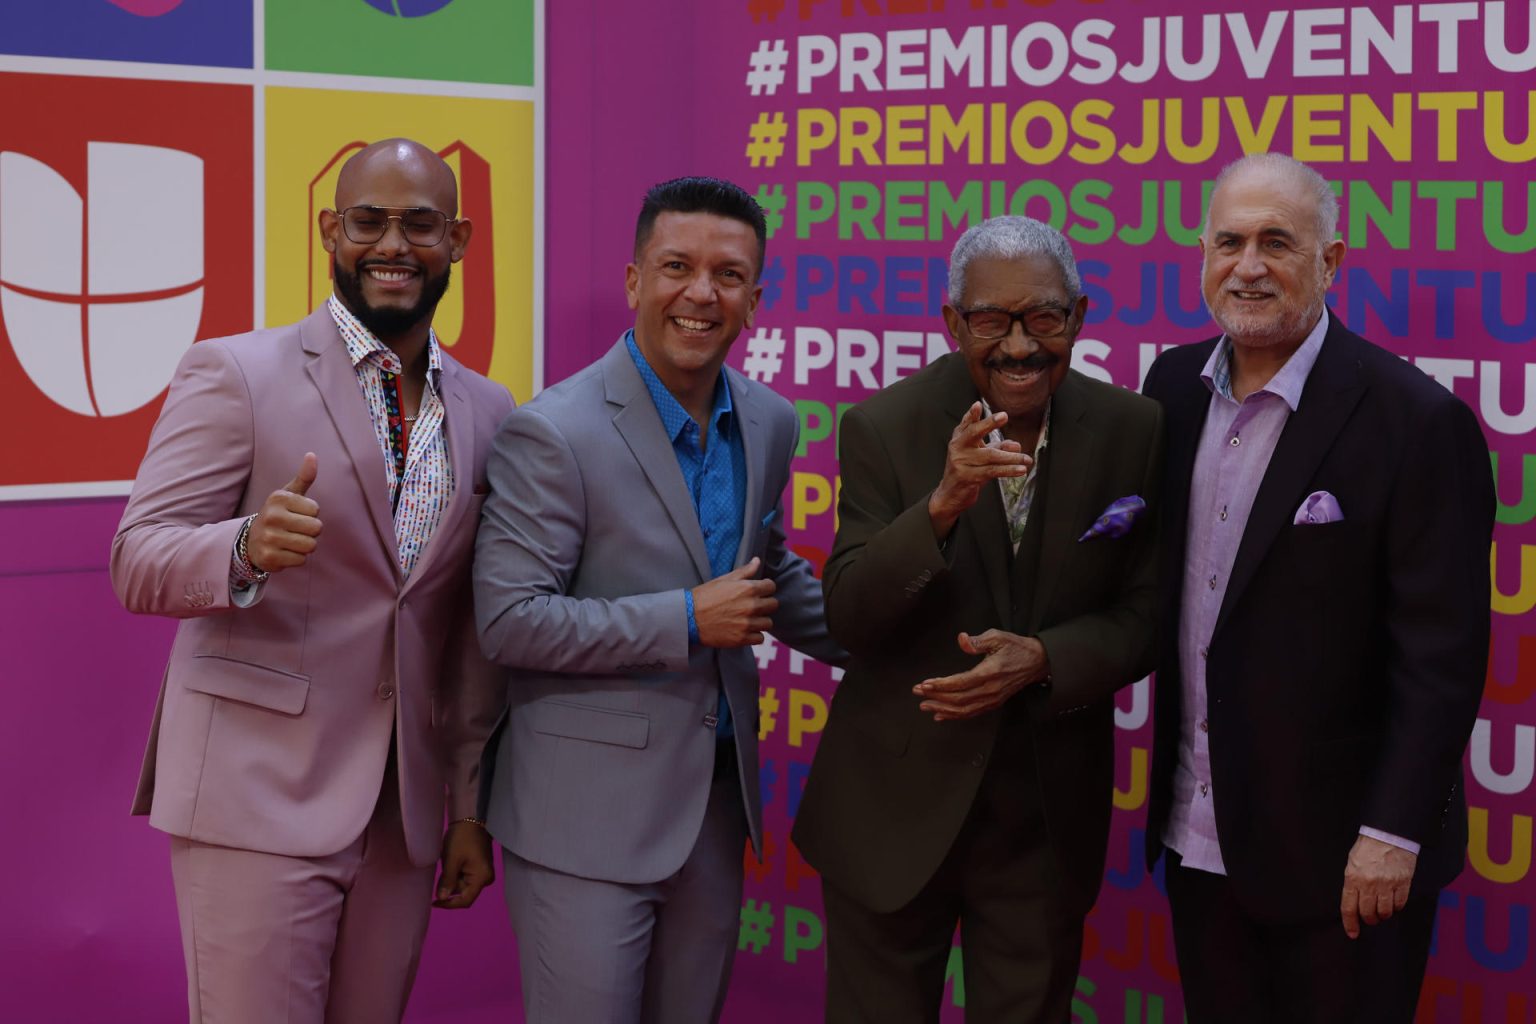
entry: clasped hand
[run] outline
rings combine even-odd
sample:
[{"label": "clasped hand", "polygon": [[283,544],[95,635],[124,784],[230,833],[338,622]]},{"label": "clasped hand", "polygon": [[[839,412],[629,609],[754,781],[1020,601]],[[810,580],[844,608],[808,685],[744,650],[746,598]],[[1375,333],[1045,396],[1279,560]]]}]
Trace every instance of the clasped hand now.
[{"label": "clasped hand", "polygon": [[1049,675],[1048,659],[1044,648],[1038,639],[991,628],[975,637],[963,632],[958,635],[958,645],[964,653],[981,656],[982,660],[965,672],[943,677],[927,679],[913,687],[913,693],[922,698],[920,710],[933,714],[935,721],[972,718],[996,709],[1026,686],[1044,679]]},{"label": "clasped hand", "polygon": [[743,566],[706,582],[693,590],[694,615],[701,644],[721,649],[755,645],[763,641],[763,633],[772,629],[772,616],[778,607],[775,582],[770,579],[754,579],[761,567],[761,560],[755,557]]}]

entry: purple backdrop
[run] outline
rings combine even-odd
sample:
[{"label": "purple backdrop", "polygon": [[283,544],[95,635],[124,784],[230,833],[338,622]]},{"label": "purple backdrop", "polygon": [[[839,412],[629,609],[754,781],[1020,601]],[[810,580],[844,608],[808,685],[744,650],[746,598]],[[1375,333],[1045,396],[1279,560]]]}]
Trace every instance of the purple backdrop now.
[{"label": "purple backdrop", "polygon": [[[0,776],[15,825],[0,858],[6,883],[0,939],[0,1016],[25,1022],[162,1021],[176,1018],[185,1002],[165,837],[126,813],[173,624],[128,616],[115,603],[105,573],[107,550],[122,500],[0,504],[0,623],[4,623],[6,715],[0,721]],[[809,26],[792,20],[793,2],[776,24],[747,17],[775,6],[750,0],[649,5],[560,0],[546,10],[547,94],[545,384],[562,379],[600,355],[631,320],[621,289],[636,208],[645,186],[676,174],[717,173],[755,187],[814,173],[750,171],[742,155],[750,114],[812,103],[794,98],[748,99],[740,75],[756,43],[808,31],[827,33],[949,23],[937,15],[866,23],[836,18],[838,9],[929,8],[906,0],[808,3]],[[1524,786],[1471,790],[1484,818],[1481,871],[1470,869],[1448,898],[1423,1019],[1518,1024],[1536,1020],[1531,971],[1531,809],[1528,765]],[[725,1020],[737,1024],[820,1019],[819,893],[784,845],[795,767],[809,761],[815,730],[795,742],[782,724],[764,748],[777,767],[770,783],[769,830],[779,841],[769,870],[749,884],[748,899],[777,908],[779,931],[768,948],[741,952]],[[1127,808],[1117,813],[1109,870],[1123,873],[1095,911],[1084,972],[1097,982],[1095,1021],[1177,1018],[1177,984],[1169,973],[1165,905],[1128,856],[1140,818],[1135,751],[1151,738],[1140,725],[1124,731],[1116,780]],[[1536,548],[1530,539],[1536,484],[1528,437],[1490,431],[1490,445],[1503,455],[1495,658],[1485,717],[1484,778],[1518,778],[1530,742],[1536,651],[1525,632],[1536,597]],[[446,1023],[520,1019],[512,940],[497,891],[468,914],[435,913],[409,1021]],[[1454,319],[1464,336],[1438,347],[1423,328],[1440,304],[1415,298],[1416,337],[1399,347],[1405,354],[1503,361],[1518,379],[1520,348],[1500,348],[1479,331],[1474,301]],[[1485,244],[1431,253],[1432,216],[1417,213],[1416,255],[1384,252],[1368,265],[1529,270],[1531,255],[1492,257]],[[780,655],[764,677],[788,716],[793,696],[808,723],[832,681],[814,664],[798,675]],[[1528,180],[1530,167],[1495,166],[1475,149],[1469,117],[1462,167],[1424,157],[1428,169],[1398,168],[1381,174]],[[1154,4],[1059,4],[1039,16],[1067,24],[1091,15],[1140,20]],[[1439,77],[1423,89],[1504,89],[1524,105],[1512,76],[1493,76],[1469,54],[1473,74]],[[776,385],[795,398],[856,401],[857,389],[797,388],[784,378]],[[812,549],[830,543],[829,514],[795,538]],[[1506,380],[1504,406],[1519,413],[1536,387]],[[1051,3],[1014,4],[990,20],[1017,24]],[[836,467],[824,443],[804,467],[830,479]],[[1511,202],[1513,231],[1532,222],[1530,198]],[[797,318],[788,302],[759,324],[791,328]],[[815,253],[817,244],[796,246],[785,233],[769,254]],[[11,425],[5,445],[48,445]],[[1032,177],[1015,168],[987,168],[978,178]],[[1529,37],[1523,11],[1509,40],[1516,50]],[[896,327],[938,331],[936,320],[910,317]],[[1476,405],[1480,385],[1463,378],[1457,392]],[[1509,135],[1531,131],[1525,114],[1510,115]],[[1157,340],[1193,340],[1200,332],[1163,330]],[[1506,315],[1520,320],[1520,291],[1505,299]],[[1371,175],[1372,170],[1324,168],[1333,178]],[[814,321],[835,327],[862,321],[822,315]],[[1094,337],[1136,336],[1106,323]],[[1136,721],[1129,692],[1120,699],[1127,723]],[[1530,317],[1533,278],[1526,277],[1523,309]],[[861,172],[835,169],[815,173],[832,180]],[[877,331],[894,325],[870,316],[861,325]],[[1089,175],[1082,167],[1067,166],[1064,181]],[[1192,15],[1217,9],[1209,3],[1187,3]],[[1192,273],[1192,255],[1169,257]],[[978,6],[952,0],[954,13]],[[1374,319],[1365,333],[1384,339]]]}]

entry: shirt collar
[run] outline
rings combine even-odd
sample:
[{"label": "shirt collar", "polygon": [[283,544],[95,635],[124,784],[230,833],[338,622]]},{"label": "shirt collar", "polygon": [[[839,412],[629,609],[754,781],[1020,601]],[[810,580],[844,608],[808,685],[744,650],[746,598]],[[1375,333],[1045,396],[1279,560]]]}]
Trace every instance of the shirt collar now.
[{"label": "shirt collar", "polygon": [[[1274,376],[1254,394],[1269,393],[1281,398],[1293,412],[1297,409],[1302,392],[1322,346],[1329,324],[1330,313],[1325,306],[1323,313],[1303,342]],[[1234,401],[1231,387],[1231,366],[1232,342],[1224,333],[1201,372],[1201,377],[1212,394]]]},{"label": "shirt collar", "polygon": [[[343,337],[351,364],[355,370],[365,359],[373,356],[386,369],[396,373],[400,372],[399,357],[381,342],[333,293],[327,300],[328,308],[339,331]],[[429,328],[427,351],[428,357],[428,378],[435,386],[442,369],[441,351],[435,331]]]},{"label": "shirt collar", "polygon": [[[686,429],[692,418],[663,383],[642,354],[634,337],[634,333],[632,328],[625,333],[624,341],[659,414],[669,439],[675,442]],[[731,422],[733,407],[732,398],[725,374],[721,372],[717,377],[710,420],[723,436]]]}]

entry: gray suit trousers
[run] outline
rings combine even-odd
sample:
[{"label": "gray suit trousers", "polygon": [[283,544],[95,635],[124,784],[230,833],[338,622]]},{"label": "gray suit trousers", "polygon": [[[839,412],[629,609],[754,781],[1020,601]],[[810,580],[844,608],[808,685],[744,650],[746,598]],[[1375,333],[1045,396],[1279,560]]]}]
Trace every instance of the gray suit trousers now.
[{"label": "gray suit trousers", "polygon": [[687,860],[676,873],[655,883],[627,884],[579,877],[545,867],[504,850],[505,894],[519,949],[524,1005],[528,1024],[702,1024],[720,1019],[737,944],[747,828],[739,775],[734,766],[714,779],[700,833]]}]

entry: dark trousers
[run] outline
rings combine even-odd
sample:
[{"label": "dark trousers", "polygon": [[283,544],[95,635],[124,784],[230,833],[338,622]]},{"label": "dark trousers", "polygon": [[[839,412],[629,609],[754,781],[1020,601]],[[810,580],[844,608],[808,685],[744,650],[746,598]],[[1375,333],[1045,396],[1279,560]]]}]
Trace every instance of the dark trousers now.
[{"label": "dark trousers", "polygon": [[1067,1021],[1079,966],[1083,929],[1082,917],[1064,907],[1033,773],[1021,765],[993,765],[987,772],[964,826],[937,873],[911,902],[891,913],[875,913],[823,881],[827,934],[828,977],[827,1024],[931,1024],[939,1019],[946,970],[957,922],[961,931],[965,1017],[968,1024],[1057,1024]]},{"label": "dark trousers", "polygon": [[1389,920],[1373,926],[1362,923],[1360,939],[1349,940],[1337,913],[1298,923],[1259,921],[1239,907],[1227,877],[1183,867],[1179,855],[1168,850],[1167,882],[1176,950],[1189,1024],[1412,1024],[1433,935],[1436,901],[1434,897],[1414,897]]}]

